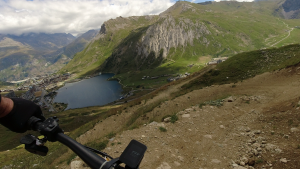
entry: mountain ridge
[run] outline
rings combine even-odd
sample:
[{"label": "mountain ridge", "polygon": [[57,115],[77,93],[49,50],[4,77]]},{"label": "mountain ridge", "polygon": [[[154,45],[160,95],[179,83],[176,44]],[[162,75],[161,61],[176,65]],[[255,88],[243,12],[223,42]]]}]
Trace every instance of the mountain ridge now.
[{"label": "mountain ridge", "polygon": [[[297,43],[296,37],[299,37],[299,32],[291,29],[297,25],[296,20],[283,20],[273,15],[273,10],[278,7],[277,1],[246,2],[224,1],[203,5],[186,2],[178,2],[159,15],[155,16],[146,23],[146,21],[149,16],[131,17],[126,18],[120,17],[106,21],[102,27],[102,33],[98,34],[99,39],[94,41],[81,53],[77,53],[73,60],[68,63],[59,73],[70,72],[75,73],[80,77],[101,72],[112,72],[118,75],[114,76],[124,82],[126,86],[130,85],[130,80],[135,81],[134,85],[144,85],[148,83],[140,80],[145,76],[163,76],[167,74],[183,74],[186,72],[193,72],[203,68],[207,59],[211,59],[215,57],[225,57],[232,56],[238,53],[275,46],[286,45],[290,43]],[[292,37],[287,36],[287,28],[294,32]],[[187,67],[190,65],[198,65],[190,68]],[[127,74],[129,71],[132,75]]]},{"label": "mountain ridge", "polygon": [[87,32],[82,34],[76,38],[73,35],[64,33],[49,34],[43,33],[33,33],[23,34],[19,36],[15,35],[0,35],[0,79],[6,81],[16,80],[20,80],[29,77],[33,77],[37,75],[41,75],[49,73],[54,73],[58,70],[63,67],[64,64],[68,63],[75,54],[80,51],[84,49],[91,39],[95,37],[99,30],[91,30]]}]

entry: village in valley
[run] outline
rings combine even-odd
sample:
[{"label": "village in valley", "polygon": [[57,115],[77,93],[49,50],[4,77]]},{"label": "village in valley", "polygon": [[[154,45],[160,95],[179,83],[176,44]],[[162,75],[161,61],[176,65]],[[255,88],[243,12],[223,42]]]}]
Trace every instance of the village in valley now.
[{"label": "village in valley", "polygon": [[[66,106],[62,103],[54,103],[53,101],[56,95],[56,90],[63,86],[66,81],[70,80],[71,74],[67,72],[66,74],[60,75],[55,74],[49,75],[39,75],[35,77],[23,80],[17,81],[13,81],[9,82],[17,85],[13,86],[10,86],[4,89],[0,89],[0,95],[8,97],[17,97],[32,101],[43,108],[51,112],[56,112],[63,111]],[[166,79],[168,83],[169,82],[175,81],[186,77],[190,75],[190,73],[186,72],[182,74],[174,74],[158,76],[151,77],[147,76],[143,76],[142,80],[150,79],[151,80],[157,79],[161,77],[169,77]],[[225,61],[229,58],[227,57],[219,57],[218,58],[214,58],[205,65],[216,65]],[[124,95],[123,98],[131,96],[132,95]],[[188,65],[189,68],[195,65]],[[85,78],[90,78],[93,76],[88,76]],[[55,105],[55,107],[52,106]]]},{"label": "village in valley", "polygon": [[53,105],[53,101],[56,94],[56,90],[60,87],[64,85],[64,82],[70,78],[71,74],[67,73],[66,74],[60,75],[45,75],[41,76],[39,75],[35,77],[20,81],[13,81],[10,83],[15,83],[17,87],[10,87],[7,89],[0,89],[1,95],[8,97],[17,97],[28,100],[32,101],[43,108],[48,110],[50,112],[57,112],[62,110],[59,105],[57,109],[52,106]]}]

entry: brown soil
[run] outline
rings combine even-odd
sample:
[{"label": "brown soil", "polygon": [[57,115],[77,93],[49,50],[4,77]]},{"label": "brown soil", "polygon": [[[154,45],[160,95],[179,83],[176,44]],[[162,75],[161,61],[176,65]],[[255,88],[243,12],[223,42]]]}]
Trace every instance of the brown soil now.
[{"label": "brown soil", "polygon": [[[187,94],[165,102],[137,120],[140,123],[146,124],[137,129],[125,131],[117,135],[104,151],[114,157],[119,157],[131,139],[135,139],[147,145],[148,149],[142,162],[140,168],[155,169],[184,168],[205,168],[209,169],[214,168],[234,168],[234,163],[240,164],[242,157],[246,157],[249,164],[256,168],[271,168],[275,169],[290,168],[299,168],[300,164],[300,143],[299,138],[300,130],[291,132],[291,128],[300,129],[300,111],[298,103],[300,99],[300,65],[279,71],[263,74],[239,83],[208,87],[200,90],[196,90]],[[77,140],[83,143],[101,138],[110,132],[121,131],[125,124],[131,117],[131,116],[138,108],[151,103],[156,99],[169,98],[170,93],[179,90],[180,85],[170,87],[168,90],[161,93],[150,101],[144,102],[140,105],[129,108],[118,115],[112,116],[103,121],[98,123],[94,128],[78,138]],[[158,123],[148,123],[149,119],[160,119],[167,114],[176,112],[179,118],[175,124],[158,121]],[[206,101],[220,99],[225,97],[223,106],[219,107],[207,105],[201,108],[197,105]],[[162,126],[168,130],[162,133],[158,128]],[[287,158],[287,164],[279,161],[283,158]],[[254,143],[258,143],[259,147],[256,151]],[[266,148],[272,144],[275,148]]]}]

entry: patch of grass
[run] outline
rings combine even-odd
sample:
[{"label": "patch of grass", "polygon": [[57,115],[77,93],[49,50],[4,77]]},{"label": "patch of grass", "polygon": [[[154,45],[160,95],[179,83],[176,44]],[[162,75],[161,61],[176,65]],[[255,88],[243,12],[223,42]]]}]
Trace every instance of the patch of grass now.
[{"label": "patch of grass", "polygon": [[201,103],[200,102],[199,107],[201,110],[203,106],[206,106],[206,103]]},{"label": "patch of grass", "polygon": [[139,127],[135,124],[133,125],[132,125],[127,129],[132,130],[137,129]]},{"label": "patch of grass", "polygon": [[122,143],[120,142],[116,143],[119,145]]},{"label": "patch of grass", "polygon": [[98,142],[96,141],[90,142],[86,144],[85,145],[89,147],[93,148],[97,150],[101,150],[100,151],[106,148],[108,143],[109,143],[109,140],[103,140],[105,141]]},{"label": "patch of grass", "polygon": [[167,129],[163,127],[159,127],[159,130],[162,132],[166,132],[167,130]]},{"label": "patch of grass", "polygon": [[68,157],[67,161],[67,164],[70,165],[70,163],[71,163],[73,159],[75,159],[77,155],[74,153],[73,153]]},{"label": "patch of grass", "polygon": [[116,136],[116,133],[112,132],[111,132],[106,136],[109,140],[110,139]]},{"label": "patch of grass", "polygon": [[206,105],[215,106],[219,107],[223,106],[223,100],[221,99],[217,99],[219,100],[205,102]]},{"label": "patch of grass", "polygon": [[171,123],[175,123],[178,119],[178,116],[175,114],[174,113],[171,117]]},{"label": "patch of grass", "polygon": [[265,161],[262,159],[258,159],[258,161],[257,159],[255,163],[258,164],[263,163]]},{"label": "patch of grass", "polygon": [[299,146],[298,144],[297,149],[300,149],[300,145]]},{"label": "patch of grass", "polygon": [[111,143],[111,146],[114,146],[115,144],[116,143]]}]

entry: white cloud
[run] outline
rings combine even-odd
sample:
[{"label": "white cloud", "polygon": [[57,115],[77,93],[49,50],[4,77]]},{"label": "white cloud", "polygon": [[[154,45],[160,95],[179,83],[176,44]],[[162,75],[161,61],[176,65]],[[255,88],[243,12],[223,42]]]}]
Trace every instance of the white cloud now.
[{"label": "white cloud", "polygon": [[7,1],[0,0],[0,34],[19,34],[33,32],[59,33],[63,32],[75,34],[85,32],[91,29],[96,29],[100,28],[103,22],[111,18],[121,16],[125,17],[130,16],[135,16],[157,14],[161,13],[175,3],[171,0],[58,0],[35,0],[31,1],[21,0],[5,0]]}]

